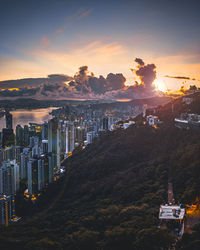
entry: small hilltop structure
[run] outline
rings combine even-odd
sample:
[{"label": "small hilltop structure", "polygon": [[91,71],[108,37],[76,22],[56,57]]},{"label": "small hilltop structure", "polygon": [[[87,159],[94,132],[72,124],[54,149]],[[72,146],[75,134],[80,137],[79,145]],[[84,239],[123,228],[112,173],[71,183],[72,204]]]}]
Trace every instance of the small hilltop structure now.
[{"label": "small hilltop structure", "polygon": [[169,182],[168,185],[168,203],[163,205],[160,205],[159,213],[160,225],[159,227],[164,228],[168,228],[169,231],[176,236],[182,237],[181,236],[183,235],[184,231],[184,222],[186,215],[185,207],[181,204],[177,205],[176,206],[173,194],[173,186],[171,182]]}]

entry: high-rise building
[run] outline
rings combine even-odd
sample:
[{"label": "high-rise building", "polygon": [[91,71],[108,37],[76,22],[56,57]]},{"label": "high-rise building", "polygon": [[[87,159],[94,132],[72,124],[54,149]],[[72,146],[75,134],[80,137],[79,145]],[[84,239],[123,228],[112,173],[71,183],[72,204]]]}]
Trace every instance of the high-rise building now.
[{"label": "high-rise building", "polygon": [[3,161],[3,153],[4,149],[0,148],[0,167]]},{"label": "high-rise building", "polygon": [[4,194],[9,195],[14,193],[13,174],[14,176],[14,174],[11,168],[6,165],[8,164],[4,163],[3,164],[0,168],[0,194]]},{"label": "high-rise building", "polygon": [[32,148],[32,156],[34,157],[36,157],[34,156],[39,157],[41,153],[41,149],[37,144],[33,147]]},{"label": "high-rise building", "polygon": [[148,105],[147,104],[143,104],[143,118],[147,117],[146,116],[146,112]]},{"label": "high-rise building", "polygon": [[16,162],[15,160],[11,162],[12,166],[13,166],[14,174],[14,193],[16,193],[19,189],[20,185],[19,166]]},{"label": "high-rise building", "polygon": [[59,119],[53,118],[55,119],[50,120],[48,124],[48,151],[50,156],[51,154],[51,164],[54,164],[50,166],[53,166],[54,172],[55,173],[58,171],[60,171],[60,152],[61,134],[61,129],[60,124],[58,120]]},{"label": "high-rise building", "polygon": [[104,117],[103,120],[103,130],[108,130],[108,117]]},{"label": "high-rise building", "polygon": [[66,125],[66,151],[65,149],[66,153],[72,152],[74,150],[75,144],[75,133],[74,124],[71,122],[67,122]]},{"label": "high-rise building", "polygon": [[2,145],[2,140],[3,134],[4,133],[0,132],[0,148]]},{"label": "high-rise building", "polygon": [[12,114],[8,111],[5,112],[6,120],[6,128],[8,129],[12,129]]},{"label": "high-rise building", "polygon": [[15,155],[14,148],[13,146],[11,147],[7,147],[4,149],[3,150],[3,161],[7,161],[14,160],[15,159]]},{"label": "high-rise building", "polygon": [[41,158],[42,162],[42,166],[44,170],[43,171],[44,177],[43,179],[44,183],[44,187],[46,187],[48,185],[49,181],[49,169],[48,160],[48,156],[46,155],[42,155]]},{"label": "high-rise building", "polygon": [[8,226],[9,221],[11,221],[15,216],[15,207],[14,196],[12,196],[0,195],[0,224],[7,226]]},{"label": "high-rise building", "polygon": [[42,149],[42,153],[44,154],[48,154],[48,140],[42,140],[42,145],[41,143]]},{"label": "high-rise building", "polygon": [[47,140],[48,138],[48,124],[46,121],[43,125],[42,123],[42,140]]},{"label": "high-rise building", "polygon": [[60,125],[60,153],[64,155],[66,153],[65,149],[66,151],[66,138],[65,123],[63,121],[59,121]]},{"label": "high-rise building", "polygon": [[29,130],[28,125],[25,125],[24,128],[24,145],[25,147],[29,145]]},{"label": "high-rise building", "polygon": [[114,120],[112,116],[109,116],[108,119],[108,130],[112,131],[110,130],[112,130],[112,126],[114,122]]},{"label": "high-rise building", "polygon": [[37,136],[34,136],[30,137],[30,147],[34,147],[35,145],[39,145],[39,137]]},{"label": "high-rise building", "polygon": [[75,142],[79,144],[79,145],[83,143],[86,137],[86,129],[85,131],[84,127],[78,126],[75,128]]},{"label": "high-rise building", "polygon": [[30,147],[34,147],[34,137],[30,137],[29,139],[29,143]]},{"label": "high-rise building", "polygon": [[22,125],[17,125],[16,128],[16,145],[21,146],[23,146],[24,142],[24,129],[20,126]]},{"label": "high-rise building", "polygon": [[87,132],[87,143],[90,144],[92,142],[93,138],[93,132],[91,131],[89,132]]},{"label": "high-rise building", "polygon": [[14,146],[14,158],[19,165],[20,161],[21,147],[19,146]]},{"label": "high-rise building", "polygon": [[38,161],[38,191],[42,190],[45,186],[45,174],[44,163],[44,159],[38,159],[37,163]]},{"label": "high-rise building", "polygon": [[31,195],[38,193],[38,167],[37,160],[32,158],[30,158],[27,165],[28,179],[28,194]]},{"label": "high-rise building", "polygon": [[28,194],[32,196],[33,195],[37,195],[48,183],[53,181],[54,176],[53,174],[53,170],[51,167],[51,162],[48,163],[48,157],[47,156],[43,156],[34,159],[30,157],[27,165],[28,173]]},{"label": "high-rise building", "polygon": [[4,162],[0,168],[0,194],[11,195],[13,195],[18,191],[19,187],[19,166],[16,162],[15,159],[14,161],[10,161]]},{"label": "high-rise building", "polygon": [[52,155],[49,155],[48,158],[48,164],[49,174],[48,172],[49,178],[49,183],[52,183],[53,182],[54,172],[54,163]]},{"label": "high-rise building", "polygon": [[20,178],[22,179],[26,179],[27,177],[27,168],[28,158],[28,154],[22,153],[21,152],[20,159]]},{"label": "high-rise building", "polygon": [[19,164],[20,160],[20,156],[21,150],[19,146],[10,146],[12,147],[7,147],[3,149],[2,150],[2,157],[3,161],[13,160],[15,159]]},{"label": "high-rise building", "polygon": [[60,164],[61,160],[60,156],[61,156],[60,146],[61,140],[61,131],[60,122],[57,130],[56,146],[56,165],[55,170],[56,172],[60,172],[60,168],[61,166]]},{"label": "high-rise building", "polygon": [[14,145],[15,141],[14,140],[14,136],[13,129],[7,128],[3,128],[2,133],[2,147],[13,145]]}]

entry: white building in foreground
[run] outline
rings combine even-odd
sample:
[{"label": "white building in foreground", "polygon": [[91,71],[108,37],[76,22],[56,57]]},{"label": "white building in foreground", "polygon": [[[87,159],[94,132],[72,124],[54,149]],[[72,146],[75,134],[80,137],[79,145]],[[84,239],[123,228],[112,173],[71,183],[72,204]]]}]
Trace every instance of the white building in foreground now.
[{"label": "white building in foreground", "polygon": [[177,236],[182,236],[184,232],[184,224],[185,212],[185,208],[180,207],[182,206],[175,205],[171,205],[165,204],[167,205],[162,205],[160,206],[159,215],[159,219],[161,220],[161,224],[162,228],[164,226],[168,228],[171,232],[172,233]]},{"label": "white building in foreground", "polygon": [[180,207],[181,206],[175,205],[161,205],[160,208],[159,215],[159,219],[170,220],[183,220],[185,213],[185,209]]}]

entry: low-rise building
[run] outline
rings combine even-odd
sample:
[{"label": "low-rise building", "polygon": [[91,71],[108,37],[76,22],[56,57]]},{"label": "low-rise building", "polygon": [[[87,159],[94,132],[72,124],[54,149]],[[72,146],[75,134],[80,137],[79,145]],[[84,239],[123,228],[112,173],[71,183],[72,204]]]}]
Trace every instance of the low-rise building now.
[{"label": "low-rise building", "polygon": [[146,118],[146,120],[148,124],[148,125],[153,127],[158,125],[162,123],[159,119],[158,116],[150,115],[149,114]]},{"label": "low-rise building", "polygon": [[163,227],[167,227],[171,232],[172,233],[177,236],[182,236],[184,232],[184,224],[185,212],[185,208],[184,208],[179,205],[172,205],[166,204],[160,206],[159,214],[159,218],[161,221],[161,226]]},{"label": "low-rise building", "polygon": [[126,129],[130,126],[135,124],[135,122],[133,121],[128,121],[130,122],[123,123],[123,128]]},{"label": "low-rise building", "polygon": [[198,114],[191,114],[183,113],[180,115],[181,116],[174,119],[175,123],[175,126],[180,128],[184,128],[188,129],[193,128],[195,129],[196,128],[200,129],[200,115]]},{"label": "low-rise building", "polygon": [[167,205],[162,205],[160,206],[159,215],[159,219],[164,220],[183,220],[184,218],[185,212],[185,208],[181,208],[180,206],[176,205],[171,205],[165,204]]},{"label": "low-rise building", "polygon": [[184,96],[182,99],[182,102],[188,105],[189,105],[193,102],[193,98],[191,97]]}]

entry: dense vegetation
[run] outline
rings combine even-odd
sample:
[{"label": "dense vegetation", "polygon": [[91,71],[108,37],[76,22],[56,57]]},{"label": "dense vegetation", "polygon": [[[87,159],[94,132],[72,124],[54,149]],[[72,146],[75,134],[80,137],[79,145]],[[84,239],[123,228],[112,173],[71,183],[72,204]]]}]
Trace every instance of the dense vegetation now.
[{"label": "dense vegetation", "polygon": [[[168,179],[173,182],[176,202],[192,203],[200,191],[200,134],[192,130],[183,130],[176,128],[169,123],[157,129],[142,125],[138,122],[135,127],[131,127],[126,130],[117,130],[97,140],[82,151],[75,153],[66,163],[67,173],[58,199],[49,209],[30,221],[25,221],[1,230],[0,239],[2,249],[83,249],[87,250],[98,249],[106,250],[131,249],[167,249],[174,241],[174,237],[166,230],[158,228],[159,222],[158,218],[159,204],[167,202],[167,189]],[[178,244],[176,249],[198,249],[200,230],[197,224],[194,233],[190,235],[186,234]]]}]

